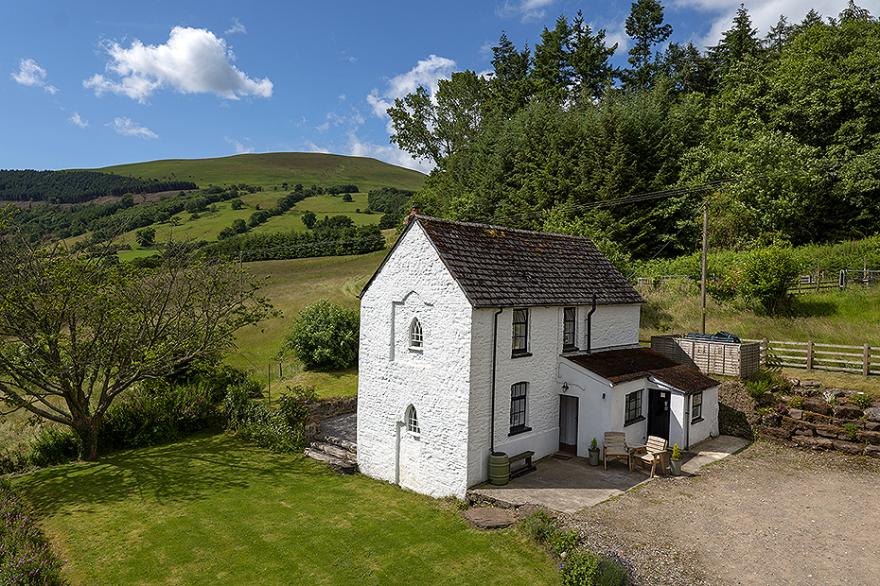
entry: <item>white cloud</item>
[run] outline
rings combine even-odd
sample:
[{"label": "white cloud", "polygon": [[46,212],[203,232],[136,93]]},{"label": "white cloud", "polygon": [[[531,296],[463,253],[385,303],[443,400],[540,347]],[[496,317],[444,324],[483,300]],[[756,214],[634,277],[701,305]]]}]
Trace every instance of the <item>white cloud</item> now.
[{"label": "white cloud", "polygon": [[[824,16],[836,16],[848,5],[848,0],[813,0],[808,3],[801,0],[752,0],[744,2],[750,14],[753,25],[763,36],[778,20],[780,15],[785,15],[792,24],[803,19],[807,12],[812,8]],[[698,43],[705,46],[715,45],[721,39],[722,33],[730,28],[734,15],[742,0],[675,0],[674,5],[681,8],[689,8],[704,12],[716,14],[709,31]],[[876,14],[880,6],[877,0],[866,0],[859,3],[869,8]]]},{"label": "white cloud", "polygon": [[71,123],[80,128],[84,128],[88,127],[88,121],[82,118],[78,112],[74,112],[70,117],[69,120]]},{"label": "white cloud", "polygon": [[328,154],[332,152],[328,149],[320,146],[310,141],[305,142],[307,152],[310,152]]},{"label": "white cloud", "polygon": [[348,136],[349,142],[349,150],[348,154],[354,156],[375,158],[392,164],[416,170],[425,173],[429,173],[434,167],[433,163],[428,161],[415,159],[407,153],[401,150],[395,145],[391,144],[387,145],[379,145],[363,141],[353,132],[350,132]]},{"label": "white cloud", "polygon": [[420,86],[426,87],[431,95],[435,94],[439,81],[450,77],[456,65],[455,60],[431,54],[428,58],[418,61],[414,67],[405,73],[394,76],[389,80],[385,89],[381,92],[375,88],[367,97],[367,101],[371,107],[374,115],[380,118],[387,118],[387,109],[393,106],[394,100],[413,92]]},{"label": "white cloud", "polygon": [[108,125],[113,128],[116,133],[125,136],[131,136],[146,139],[157,139],[158,135],[150,129],[133,121],[129,118],[125,117],[117,117]]},{"label": "white cloud", "polygon": [[21,59],[19,63],[19,69],[11,74],[12,79],[17,83],[24,86],[41,88],[48,93],[53,95],[58,92],[58,88],[52,85],[47,83],[47,71],[32,58]]},{"label": "white cloud", "polygon": [[244,154],[251,153],[255,152],[255,148],[251,144],[246,144],[234,138],[225,137],[224,141],[233,146],[236,154]]},{"label": "white cloud", "polygon": [[174,27],[166,43],[158,45],[146,45],[135,39],[128,49],[115,42],[104,45],[110,59],[106,67],[109,76],[97,73],[83,82],[84,86],[94,90],[97,96],[108,92],[126,96],[143,103],[156,90],[167,87],[182,93],[212,93],[226,99],[234,100],[244,96],[271,97],[274,85],[268,78],[253,79],[232,64],[235,58],[225,41],[206,29],[183,27]]},{"label": "white cloud", "polygon": [[504,17],[518,16],[525,22],[538,20],[544,17],[546,13],[546,9],[556,1],[554,0],[505,0],[504,4],[497,10],[498,15]]},{"label": "white cloud", "polygon": [[365,120],[359,110],[355,108],[351,108],[350,113],[341,115],[334,111],[327,112],[324,122],[316,127],[317,131],[324,132],[332,128],[347,125],[355,127],[364,124]]},{"label": "white cloud", "polygon": [[244,24],[236,17],[233,18],[233,23],[229,28],[225,30],[225,34],[229,35],[234,34],[246,34],[247,30]]}]

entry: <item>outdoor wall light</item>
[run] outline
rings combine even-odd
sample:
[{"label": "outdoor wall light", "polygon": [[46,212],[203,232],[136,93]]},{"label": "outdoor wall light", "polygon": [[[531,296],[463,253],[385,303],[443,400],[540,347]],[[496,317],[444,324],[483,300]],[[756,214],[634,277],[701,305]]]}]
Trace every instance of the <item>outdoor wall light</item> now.
[{"label": "outdoor wall light", "polygon": [[606,393],[603,392],[602,395],[602,400],[605,400],[606,397]]},{"label": "outdoor wall light", "polygon": [[564,381],[562,385],[562,390],[564,395],[565,394],[568,392],[569,386],[567,382],[568,381]]}]

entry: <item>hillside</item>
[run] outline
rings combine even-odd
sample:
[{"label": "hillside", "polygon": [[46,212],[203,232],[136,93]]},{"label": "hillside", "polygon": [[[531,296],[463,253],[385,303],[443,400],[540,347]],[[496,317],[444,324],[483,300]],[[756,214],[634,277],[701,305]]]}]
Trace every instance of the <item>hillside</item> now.
[{"label": "hillside", "polygon": [[118,165],[97,169],[101,171],[143,178],[191,181],[204,187],[210,184],[223,185],[244,183],[266,187],[290,183],[327,185],[346,183],[358,184],[362,192],[384,186],[393,186],[402,189],[416,190],[420,188],[425,178],[421,173],[369,158],[319,153],[279,152],[278,153],[244,154],[217,158],[195,159],[174,159]]}]

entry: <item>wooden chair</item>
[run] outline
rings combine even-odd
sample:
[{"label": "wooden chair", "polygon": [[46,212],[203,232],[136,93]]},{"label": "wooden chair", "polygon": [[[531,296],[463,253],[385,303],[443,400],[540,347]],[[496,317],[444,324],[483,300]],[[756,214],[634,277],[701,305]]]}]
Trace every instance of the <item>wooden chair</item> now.
[{"label": "wooden chair", "polygon": [[605,432],[603,442],[604,466],[607,471],[607,462],[609,457],[614,458],[625,458],[628,466],[631,471],[632,463],[630,449],[626,443],[626,436],[624,432]]},{"label": "wooden chair", "polygon": [[668,445],[668,441],[662,438],[654,436],[648,436],[647,444],[633,449],[632,456],[635,460],[644,464],[651,463],[651,469],[650,477],[654,477],[657,466],[659,463],[662,471],[663,469],[663,459],[667,451]]}]

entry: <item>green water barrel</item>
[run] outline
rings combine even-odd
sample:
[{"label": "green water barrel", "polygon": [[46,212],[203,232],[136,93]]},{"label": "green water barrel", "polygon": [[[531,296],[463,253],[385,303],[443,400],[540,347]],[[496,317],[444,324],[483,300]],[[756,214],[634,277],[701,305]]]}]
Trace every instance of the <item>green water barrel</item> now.
[{"label": "green water barrel", "polygon": [[502,452],[492,452],[489,457],[489,475],[490,483],[494,485],[507,485],[510,479],[510,463],[507,454]]}]

